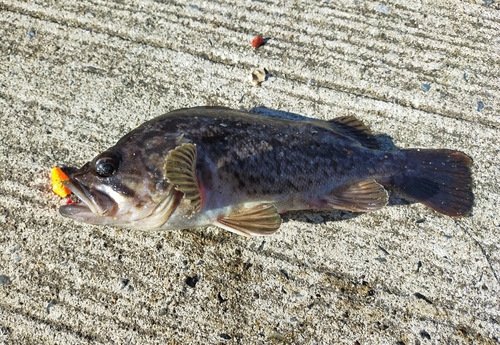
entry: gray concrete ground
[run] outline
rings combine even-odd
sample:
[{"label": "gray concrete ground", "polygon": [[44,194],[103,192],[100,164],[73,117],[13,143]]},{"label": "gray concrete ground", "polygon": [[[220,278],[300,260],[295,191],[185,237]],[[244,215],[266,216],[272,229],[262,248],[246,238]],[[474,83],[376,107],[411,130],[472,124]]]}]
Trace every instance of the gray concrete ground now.
[{"label": "gray concrete ground", "polygon": [[[305,1],[165,1],[59,0],[0,0],[0,321],[0,343],[5,344],[377,344],[497,344],[500,338],[500,169],[499,146],[500,130],[500,5],[495,1],[353,0],[311,2]],[[282,111],[323,119],[354,114],[399,147],[454,148],[473,156],[476,203],[472,217],[458,220],[442,216],[418,204],[407,205],[396,197],[393,205],[373,214],[356,215],[336,212],[299,212],[287,215],[281,230],[272,237],[247,240],[216,228],[166,232],[144,232],[79,224],[58,215],[57,207],[65,202],[50,191],[49,171],[53,165],[80,166],[142,122],[170,110],[199,105],[221,105],[264,113]],[[270,75],[260,87],[253,86],[249,79],[253,68],[266,68]],[[267,44],[256,51],[249,44],[256,33],[269,38]]]}]

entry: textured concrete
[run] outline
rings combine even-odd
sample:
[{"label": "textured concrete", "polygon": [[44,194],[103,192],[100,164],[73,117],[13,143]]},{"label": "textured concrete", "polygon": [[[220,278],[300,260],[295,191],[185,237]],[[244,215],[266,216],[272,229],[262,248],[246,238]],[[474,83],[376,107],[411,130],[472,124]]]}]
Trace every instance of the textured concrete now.
[{"label": "textured concrete", "polygon": [[[500,5],[492,1],[426,1],[323,1],[313,5],[306,1],[197,1],[184,2],[87,0],[34,1],[0,0],[0,344],[218,344],[497,344],[500,338],[500,155]],[[355,114],[380,134],[384,145],[458,149],[473,156],[476,203],[472,217],[458,220],[442,216],[420,205],[393,198],[393,205],[375,213],[358,215],[336,212],[299,212],[287,215],[283,227],[275,236],[248,240],[215,228],[167,232],[143,232],[79,224],[58,215],[57,207],[64,202],[50,191],[49,170],[54,165],[79,166],[145,120],[177,108],[201,105],[220,105],[274,114],[281,111],[324,119]],[[264,67],[270,74],[260,87],[252,86],[250,72]],[[255,51],[249,44],[256,33],[269,38],[267,44]]]}]

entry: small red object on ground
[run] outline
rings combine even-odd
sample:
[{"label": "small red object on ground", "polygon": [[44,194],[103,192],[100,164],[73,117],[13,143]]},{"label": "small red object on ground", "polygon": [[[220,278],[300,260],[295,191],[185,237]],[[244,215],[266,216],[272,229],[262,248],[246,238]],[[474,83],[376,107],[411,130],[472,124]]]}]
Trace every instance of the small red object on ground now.
[{"label": "small red object on ground", "polygon": [[258,35],[257,37],[256,35],[252,41],[252,47],[257,48],[265,44],[264,38],[262,36]]}]

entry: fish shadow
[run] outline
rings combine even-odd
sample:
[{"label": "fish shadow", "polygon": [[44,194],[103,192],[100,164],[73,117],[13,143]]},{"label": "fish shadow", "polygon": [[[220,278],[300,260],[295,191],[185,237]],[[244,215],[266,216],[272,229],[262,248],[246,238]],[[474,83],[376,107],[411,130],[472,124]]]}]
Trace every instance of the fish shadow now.
[{"label": "fish shadow", "polygon": [[361,213],[344,211],[342,210],[317,210],[313,211],[289,211],[281,215],[283,224],[289,222],[290,220],[295,221],[312,224],[321,224],[325,225],[327,222],[338,221],[346,220],[355,218],[363,214]]},{"label": "fish shadow", "polygon": [[[309,223],[318,224],[326,223],[328,221],[337,221],[355,218],[363,213],[338,210],[320,210],[316,211],[294,211],[288,212],[283,215],[283,221],[286,222],[289,220],[297,220]],[[263,106],[251,108],[249,112],[273,118],[286,119],[296,121],[310,121],[315,119],[291,112],[271,109]],[[391,206],[409,205],[417,202],[409,199],[395,188],[389,185],[384,185],[389,194],[389,200],[387,206]],[[392,137],[386,134],[373,134],[373,136],[380,145],[381,150],[386,151],[397,151],[401,150],[394,144]],[[370,125],[365,123],[368,127]]]}]

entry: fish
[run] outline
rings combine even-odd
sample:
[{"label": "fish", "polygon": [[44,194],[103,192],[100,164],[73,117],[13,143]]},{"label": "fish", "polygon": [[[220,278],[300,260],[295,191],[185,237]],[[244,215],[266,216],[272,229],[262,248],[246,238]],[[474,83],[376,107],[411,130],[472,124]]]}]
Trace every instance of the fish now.
[{"label": "fish", "polygon": [[142,230],[171,230],[215,226],[246,237],[271,235],[280,228],[282,221],[281,214],[293,210],[341,210],[355,212],[372,212],[382,209],[389,201],[388,188],[392,188],[444,215],[456,217],[470,216],[474,202],[471,171],[472,159],[464,153],[448,149],[419,149],[383,150],[370,129],[354,116],[342,116],[327,121],[314,119],[294,120],[271,117],[223,107],[195,107],[176,110],[147,121],[120,139],[117,143],[71,174],[63,184],[79,198],[78,203],[61,206],[59,210],[61,215],[83,223],[117,226]]}]

